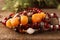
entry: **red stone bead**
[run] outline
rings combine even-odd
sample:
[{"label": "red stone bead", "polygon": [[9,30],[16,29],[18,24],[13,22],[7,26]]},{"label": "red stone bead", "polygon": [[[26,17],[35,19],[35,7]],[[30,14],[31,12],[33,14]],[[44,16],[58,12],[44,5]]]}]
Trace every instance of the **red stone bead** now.
[{"label": "red stone bead", "polygon": [[38,10],[36,11],[39,13],[42,11]]},{"label": "red stone bead", "polygon": [[3,23],[6,27],[6,21],[9,19],[6,17],[2,20],[2,25]]},{"label": "red stone bead", "polygon": [[50,24],[46,23],[45,22],[44,29],[45,30],[47,30],[45,31],[49,30],[50,26]]},{"label": "red stone bead", "polygon": [[27,11],[24,10],[22,13],[23,15],[27,15]]},{"label": "red stone bead", "polygon": [[34,23],[33,25],[32,23],[32,28],[37,29],[39,29],[38,23]]},{"label": "red stone bead", "polygon": [[47,14],[50,19],[51,17],[52,16],[48,13],[45,13]]},{"label": "red stone bead", "polygon": [[59,26],[59,31],[60,29],[60,24]]},{"label": "red stone bead", "polygon": [[56,30],[56,26],[54,24],[53,27],[52,31],[55,31]]},{"label": "red stone bead", "polygon": [[8,16],[13,16],[15,14],[13,13],[12,13]]},{"label": "red stone bead", "polygon": [[58,16],[54,13],[52,13],[51,16],[53,18],[58,18]]},{"label": "red stone bead", "polygon": [[57,18],[58,18],[57,14],[55,13],[54,12],[54,17]]}]

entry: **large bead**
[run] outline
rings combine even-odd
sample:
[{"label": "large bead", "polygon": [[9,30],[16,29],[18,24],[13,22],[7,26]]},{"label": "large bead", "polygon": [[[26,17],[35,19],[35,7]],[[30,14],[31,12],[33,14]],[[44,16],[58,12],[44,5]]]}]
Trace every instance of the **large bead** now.
[{"label": "large bead", "polygon": [[14,17],[16,18],[12,18],[11,21],[12,26],[18,26],[19,24],[19,17]]},{"label": "large bead", "polygon": [[36,31],[34,29],[30,28],[28,28],[26,32],[29,34],[32,34]]},{"label": "large bead", "polygon": [[22,25],[26,25],[28,22],[28,17],[24,15],[21,15],[21,23]]},{"label": "large bead", "polygon": [[32,17],[32,21],[33,23],[40,22],[41,22],[42,18],[42,15],[38,14],[33,14]]}]

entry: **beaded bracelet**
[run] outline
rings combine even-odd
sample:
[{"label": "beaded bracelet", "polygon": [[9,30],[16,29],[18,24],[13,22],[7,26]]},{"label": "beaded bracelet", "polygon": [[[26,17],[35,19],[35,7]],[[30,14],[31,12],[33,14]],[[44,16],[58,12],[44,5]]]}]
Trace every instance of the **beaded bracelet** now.
[{"label": "beaded bracelet", "polygon": [[55,13],[51,13],[51,14],[45,12],[40,9],[36,8],[33,8],[25,10],[18,12],[20,13],[13,14],[13,13],[8,16],[10,17],[5,17],[3,21],[2,19],[2,24],[3,24],[7,27],[12,29],[18,32],[23,33],[27,32],[29,34],[33,34],[34,32],[44,30],[42,31],[55,30],[60,30],[60,19]]}]

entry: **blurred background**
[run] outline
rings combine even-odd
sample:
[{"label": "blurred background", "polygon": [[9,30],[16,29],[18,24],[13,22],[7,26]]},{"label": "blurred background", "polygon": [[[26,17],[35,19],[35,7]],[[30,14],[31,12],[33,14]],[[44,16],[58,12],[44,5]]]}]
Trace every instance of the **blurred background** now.
[{"label": "blurred background", "polygon": [[[49,8],[47,9],[51,8],[52,9],[53,8],[60,9],[60,0],[0,0],[1,4],[0,7],[2,7],[1,5],[3,4],[3,8],[1,9],[4,10],[9,9],[11,11],[16,11],[20,9],[21,8],[34,7],[46,9]],[[3,2],[4,3],[2,3],[2,2]]]}]

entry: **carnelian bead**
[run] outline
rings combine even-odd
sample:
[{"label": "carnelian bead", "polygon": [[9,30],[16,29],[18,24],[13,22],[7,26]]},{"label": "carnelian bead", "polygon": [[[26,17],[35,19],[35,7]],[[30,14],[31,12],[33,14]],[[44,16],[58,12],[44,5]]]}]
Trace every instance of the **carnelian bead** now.
[{"label": "carnelian bead", "polygon": [[47,15],[43,12],[42,12],[39,14],[43,17],[41,18],[45,18],[46,16]]},{"label": "carnelian bead", "polygon": [[14,17],[16,18],[12,18],[11,21],[12,26],[14,26],[15,27],[19,25],[19,17]]},{"label": "carnelian bead", "polygon": [[12,28],[11,19],[9,19],[8,21],[7,19],[6,25],[8,28]]},{"label": "carnelian bead", "polygon": [[40,22],[42,19],[42,15],[40,14],[34,14],[33,13],[32,18],[33,23]]},{"label": "carnelian bead", "polygon": [[21,15],[21,23],[22,25],[26,25],[28,22],[28,17],[24,15]]}]

